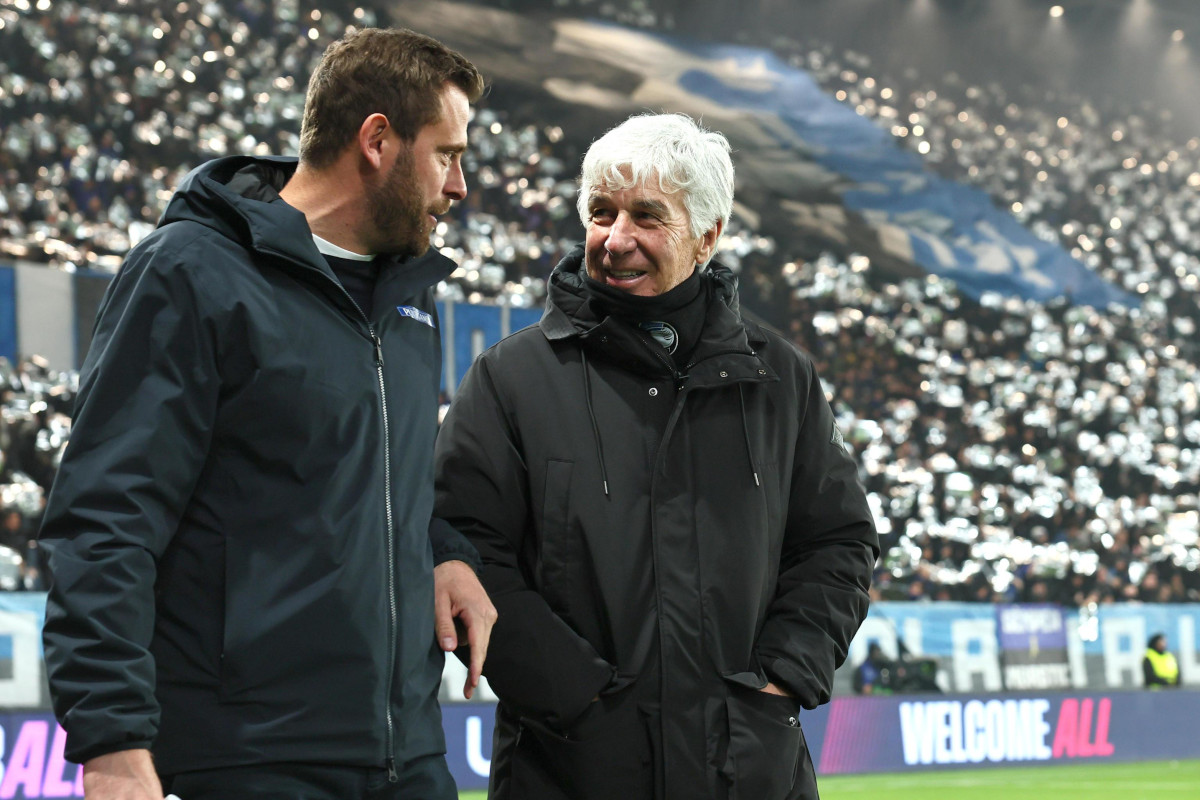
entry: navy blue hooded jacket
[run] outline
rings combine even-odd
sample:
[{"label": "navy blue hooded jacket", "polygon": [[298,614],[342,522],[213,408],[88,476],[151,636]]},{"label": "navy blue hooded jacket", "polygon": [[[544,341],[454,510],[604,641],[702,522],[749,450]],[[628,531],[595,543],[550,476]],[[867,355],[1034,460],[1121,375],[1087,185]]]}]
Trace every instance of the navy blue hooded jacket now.
[{"label": "navy blue hooded jacket", "polygon": [[432,566],[447,559],[475,560],[474,549],[448,525],[432,520],[432,462],[442,355],[432,289],[454,266],[437,252],[383,266],[371,309],[358,309],[317,251],[304,216],[277,196],[296,166],[293,159],[232,157],[208,163],[186,177],[154,232],[133,249],[106,294],[83,371],[73,431],[49,503],[39,541],[50,583],[44,642],[54,708],[68,734],[67,757],[77,761],[123,749],[150,747],[161,773],[254,763],[295,761],[378,767],[445,750],[436,692],[444,660],[435,642]]}]

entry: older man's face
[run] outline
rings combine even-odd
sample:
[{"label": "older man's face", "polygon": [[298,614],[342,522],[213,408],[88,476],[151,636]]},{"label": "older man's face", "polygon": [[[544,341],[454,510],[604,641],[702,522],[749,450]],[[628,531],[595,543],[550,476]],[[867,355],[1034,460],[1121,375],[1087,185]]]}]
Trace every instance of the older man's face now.
[{"label": "older man's face", "polygon": [[687,279],[699,264],[707,262],[717,238],[719,227],[699,237],[691,236],[689,218],[680,192],[667,193],[658,188],[657,179],[651,179],[649,184],[614,190],[598,187],[593,189],[588,202],[589,213],[585,245],[585,266],[590,277],[607,285],[639,296],[654,296],[668,291]]}]

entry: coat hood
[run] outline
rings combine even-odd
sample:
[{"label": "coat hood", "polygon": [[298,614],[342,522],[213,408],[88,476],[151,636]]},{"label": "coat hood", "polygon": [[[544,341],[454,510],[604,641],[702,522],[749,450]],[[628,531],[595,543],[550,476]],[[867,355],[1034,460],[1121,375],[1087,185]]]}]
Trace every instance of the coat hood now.
[{"label": "coat hood", "polygon": [[194,169],[183,179],[159,221],[159,227],[178,221],[192,221],[218,231],[221,235],[242,244],[251,250],[283,256],[291,260],[309,262],[322,260],[313,243],[310,229],[302,212],[282,201],[278,193],[294,173],[297,163],[296,158],[233,156],[210,161]]}]

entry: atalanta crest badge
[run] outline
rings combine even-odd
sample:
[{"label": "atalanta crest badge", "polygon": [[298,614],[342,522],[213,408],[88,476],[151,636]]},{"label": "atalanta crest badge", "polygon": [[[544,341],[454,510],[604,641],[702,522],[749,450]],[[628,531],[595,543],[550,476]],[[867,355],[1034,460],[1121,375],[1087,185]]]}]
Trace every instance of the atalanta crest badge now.
[{"label": "atalanta crest badge", "polygon": [[653,322],[643,322],[639,323],[639,327],[646,332],[656,341],[666,349],[669,354],[673,354],[678,346],[678,336],[676,331],[670,324],[659,321]]}]

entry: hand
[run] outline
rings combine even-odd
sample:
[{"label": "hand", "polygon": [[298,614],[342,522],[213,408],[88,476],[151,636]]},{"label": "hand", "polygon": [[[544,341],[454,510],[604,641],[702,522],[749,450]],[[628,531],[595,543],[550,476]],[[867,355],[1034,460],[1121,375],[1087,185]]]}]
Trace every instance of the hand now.
[{"label": "hand", "polygon": [[785,689],[784,689],[769,681],[760,691],[765,693],[792,698],[794,698],[793,694]]},{"label": "hand", "polygon": [[86,800],[163,800],[161,784],[152,762],[150,752],[145,749],[133,749],[102,755],[86,761],[83,766],[84,774],[83,785]]},{"label": "hand", "polygon": [[464,627],[470,651],[470,661],[467,681],[464,687],[464,696],[470,699],[479,683],[491,633],[498,615],[496,610],[471,567],[464,562],[454,560],[438,565],[434,570],[436,631],[442,650],[449,652],[456,650],[460,643],[455,620]]}]

